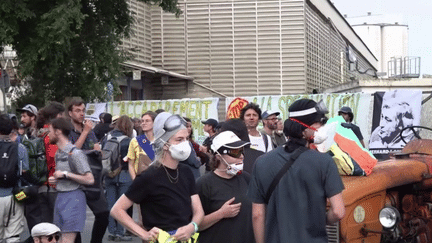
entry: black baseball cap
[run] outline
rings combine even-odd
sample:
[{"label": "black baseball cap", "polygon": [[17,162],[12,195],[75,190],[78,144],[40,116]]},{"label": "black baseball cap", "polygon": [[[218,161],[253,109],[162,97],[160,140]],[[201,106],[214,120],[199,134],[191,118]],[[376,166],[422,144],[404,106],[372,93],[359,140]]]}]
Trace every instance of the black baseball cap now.
[{"label": "black baseball cap", "polygon": [[201,121],[204,125],[208,125],[207,124],[212,126],[214,128],[218,125],[218,121],[214,119],[210,118],[209,119]]}]

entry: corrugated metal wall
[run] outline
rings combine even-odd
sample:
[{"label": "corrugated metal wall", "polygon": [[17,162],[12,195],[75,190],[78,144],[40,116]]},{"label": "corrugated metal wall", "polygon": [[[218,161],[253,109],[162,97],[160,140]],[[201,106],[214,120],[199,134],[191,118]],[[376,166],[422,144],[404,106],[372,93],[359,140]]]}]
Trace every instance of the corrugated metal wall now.
[{"label": "corrugated metal wall", "polygon": [[[309,93],[314,89],[321,91],[327,88],[346,82],[352,82],[351,78],[362,79],[370,79],[371,77],[367,75],[358,73],[357,71],[350,71],[348,61],[346,55],[346,47],[351,44],[334,29],[331,21],[322,16],[316,9],[308,3],[305,8],[306,12],[306,16],[305,20],[306,26],[306,32],[307,66],[306,70],[307,74],[307,88],[306,92]],[[362,55],[354,49],[354,53],[357,58],[359,70],[363,71],[371,67]]]},{"label": "corrugated metal wall", "polygon": [[[179,3],[184,13],[178,20],[172,14],[168,14],[156,9],[152,10],[152,42],[153,46],[152,59],[152,65],[194,77],[195,81],[228,96],[271,95],[278,95],[282,93],[301,93],[305,91],[304,30],[304,0],[264,1],[209,1],[187,0]],[[208,95],[215,96],[214,92]]]},{"label": "corrugated metal wall", "polygon": [[152,43],[151,22],[152,22],[150,9],[151,7],[145,3],[134,0],[128,0],[128,3],[130,11],[135,20],[134,24],[132,28],[133,32],[131,38],[123,40],[123,48],[129,50],[134,57],[135,61],[148,65],[151,65],[152,49]]},{"label": "corrugated metal wall", "polygon": [[[143,8],[145,18],[137,16],[146,23],[141,36],[145,36],[145,50],[150,50],[150,54],[146,52],[147,57],[146,62],[150,61],[152,66],[192,76],[195,81],[209,88],[204,89],[189,82],[172,80],[169,85],[163,86],[156,77],[149,86],[154,90],[148,94],[154,98],[171,98],[220,96],[208,90],[214,90],[227,96],[275,95],[305,93],[315,88],[321,89],[352,80],[348,78],[356,74],[349,74],[345,56],[340,60],[346,45],[342,39],[324,18],[304,0],[181,0],[178,5],[184,13],[177,19],[172,13],[165,13],[158,7],[148,7]],[[359,60],[360,66],[368,67],[367,61]],[[148,42],[149,32],[151,39],[150,46]],[[342,72],[341,61],[344,63]]]}]

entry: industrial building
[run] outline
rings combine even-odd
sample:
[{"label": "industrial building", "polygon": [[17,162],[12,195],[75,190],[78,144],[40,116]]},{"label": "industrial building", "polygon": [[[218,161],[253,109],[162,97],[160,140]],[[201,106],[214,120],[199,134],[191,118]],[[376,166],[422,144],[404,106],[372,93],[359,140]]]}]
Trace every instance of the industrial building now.
[{"label": "industrial building", "polygon": [[116,99],[124,100],[189,98],[210,97],[222,97],[290,94],[320,92],[327,88],[347,82],[374,78],[378,69],[378,60],[329,0],[181,0],[179,6],[183,12],[177,19],[172,13],[164,13],[159,7],[151,6],[135,0],[129,0],[130,9],[135,19],[134,36],[124,41],[123,48],[134,54],[134,59],[124,64],[127,77],[119,82],[123,94]]}]

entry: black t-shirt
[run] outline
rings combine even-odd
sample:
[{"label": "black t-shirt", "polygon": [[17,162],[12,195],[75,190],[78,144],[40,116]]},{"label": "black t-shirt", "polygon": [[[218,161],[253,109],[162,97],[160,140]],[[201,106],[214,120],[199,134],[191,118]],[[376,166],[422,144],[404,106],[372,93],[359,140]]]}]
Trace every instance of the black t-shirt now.
[{"label": "black t-shirt", "polygon": [[[266,242],[279,243],[296,243],[300,242],[317,243],[327,243],[326,224],[326,199],[331,197],[341,192],[344,188],[343,184],[336,165],[328,154],[320,153],[314,150],[307,150],[301,154],[281,179],[272,194],[266,209],[265,230],[266,228]],[[280,146],[275,149],[258,158],[255,164],[252,177],[248,189],[248,195],[254,203],[264,204],[267,191],[273,179],[290,157],[291,153],[286,152],[284,146]]]},{"label": "black t-shirt", "polygon": [[99,142],[109,131],[113,130],[113,127],[110,126],[110,123],[100,123],[96,125],[93,130]]},{"label": "black t-shirt", "polygon": [[153,165],[136,177],[136,178],[125,194],[129,199],[135,203],[140,204],[143,224],[146,230],[156,227],[163,229],[165,231],[172,231],[190,223],[192,219],[191,195],[197,194],[196,190],[194,177],[190,169],[186,165],[178,164],[178,179],[177,183],[172,183],[167,176],[167,172],[173,177],[177,177],[177,170],[173,170],[163,166]]},{"label": "black t-shirt", "polygon": [[363,140],[363,137],[359,127],[357,125],[350,123],[342,123],[341,125],[346,128],[348,128],[352,130],[360,141]]},{"label": "black t-shirt", "polygon": [[222,178],[218,176],[213,172],[210,172],[199,178],[197,182],[197,188],[205,214],[206,215],[210,214],[220,209],[225,202],[234,197],[236,198],[233,204],[241,202],[242,203],[240,212],[236,217],[223,219],[204,231],[201,231],[198,240],[201,243],[219,243],[223,242],[242,243],[255,243],[252,225],[252,206],[251,201],[246,195],[250,179],[250,175],[246,173],[241,174],[229,179]]}]

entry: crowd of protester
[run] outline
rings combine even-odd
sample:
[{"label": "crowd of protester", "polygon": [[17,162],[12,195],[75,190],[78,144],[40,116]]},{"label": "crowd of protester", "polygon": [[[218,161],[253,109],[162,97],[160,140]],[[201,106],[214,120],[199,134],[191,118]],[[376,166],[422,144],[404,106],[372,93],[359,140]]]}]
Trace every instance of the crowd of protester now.
[{"label": "crowd of protester", "polygon": [[[106,233],[109,241],[131,241],[133,237],[138,237],[144,241],[156,240],[161,232],[165,232],[178,241],[185,241],[198,234],[198,242],[231,242],[240,243],[259,242],[322,242],[326,239],[325,224],[337,222],[344,214],[341,192],[344,188],[337,174],[337,169],[329,156],[310,150],[298,156],[303,162],[296,163],[286,177],[281,180],[274,193],[266,194],[274,177],[287,159],[291,158],[298,147],[307,148],[316,130],[323,125],[323,114],[312,100],[301,100],[290,106],[290,118],[283,122],[278,112],[261,110],[257,104],[250,103],[241,110],[240,118],[220,122],[211,118],[203,121],[204,131],[208,136],[201,145],[195,142],[191,119],[160,110],[146,112],[139,118],[101,113],[98,122],[87,119],[84,100],[73,97],[66,106],[54,101],[40,109],[30,104],[16,110],[21,114],[21,120],[5,115],[0,116],[0,142],[17,144],[19,166],[18,173],[24,178],[31,173],[28,147],[23,145],[38,138],[42,140],[46,169],[46,180],[36,184],[29,183],[37,192],[28,193],[29,199],[18,203],[12,190],[17,186],[0,186],[0,242],[23,242],[20,238],[26,224],[32,235],[24,242],[81,242],[81,233],[84,228],[87,205],[95,216],[91,238],[91,243],[100,243]],[[120,166],[113,171],[98,170],[106,150],[113,140],[118,141]],[[326,217],[325,206],[326,198],[331,202],[330,212]],[[322,173],[328,176],[327,184],[320,183]],[[343,108],[340,114],[350,113],[349,109]],[[300,185],[309,184],[306,191]],[[308,211],[304,205],[317,210]],[[261,121],[264,129],[257,129]]]}]

